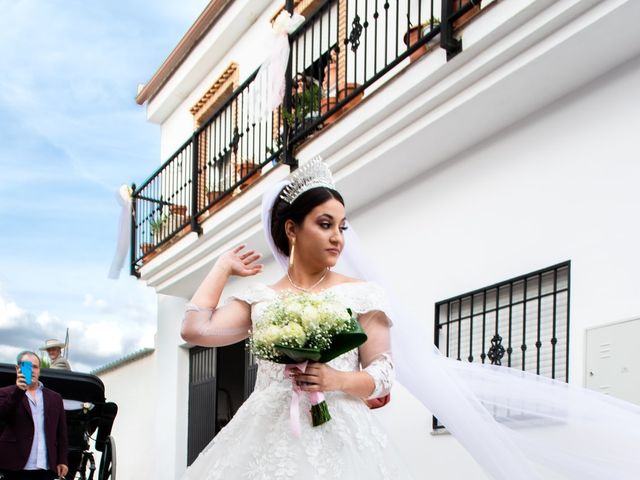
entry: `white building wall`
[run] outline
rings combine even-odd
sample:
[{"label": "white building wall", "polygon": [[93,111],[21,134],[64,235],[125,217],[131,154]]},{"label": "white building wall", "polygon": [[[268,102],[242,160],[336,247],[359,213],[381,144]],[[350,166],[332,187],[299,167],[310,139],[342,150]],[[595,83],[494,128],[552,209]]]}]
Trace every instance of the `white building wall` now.
[{"label": "white building wall", "polygon": [[[206,71],[201,72],[202,78],[197,81],[197,85],[189,91],[180,93],[181,102],[166,116],[157,118],[161,125],[161,161],[165,160],[179,148],[190,137],[194,130],[194,120],[190,110],[224,72],[233,61],[239,65],[239,85],[248,78],[263,62],[272,38],[270,18],[281,6],[280,2],[255,1],[249,2],[245,0],[234,3],[224,14],[220,24],[228,25],[226,32],[219,33],[232,41],[227,51],[217,47],[215,36],[208,34],[196,49],[204,52],[209,50],[218,57]],[[244,21],[253,18],[257,19],[245,30],[238,29],[236,25],[240,18]],[[179,71],[189,71],[192,66],[187,63],[180,67]],[[154,100],[149,103],[149,116],[154,114]],[[158,100],[163,101],[163,95]]]},{"label": "white building wall", "polygon": [[[640,178],[639,103],[640,59],[635,60],[453,159],[424,174],[350,217],[373,259],[377,259],[400,300],[415,315],[422,316],[432,332],[434,306],[436,302],[571,259],[570,382],[584,385],[585,329],[634,317],[640,313],[640,287],[636,277],[640,267],[640,254],[638,250],[640,202],[636,187]],[[434,478],[481,478],[481,473],[451,436],[431,435],[428,414],[400,390],[390,406],[377,413],[394,440],[405,447],[408,462],[420,479],[426,470]],[[428,149],[415,155],[429,155]]]},{"label": "white building wall", "polygon": [[158,295],[158,332],[156,336],[156,358],[155,373],[157,380],[156,394],[153,403],[155,407],[155,429],[151,440],[156,452],[153,466],[156,479],[177,478],[186,468],[188,400],[188,350],[179,347],[183,343],[180,337],[181,322],[184,312],[185,299],[166,295]]},{"label": "white building wall", "polygon": [[[347,206],[357,204],[359,209],[347,211],[372,258],[377,259],[401,301],[413,314],[422,316],[432,332],[434,305],[437,301],[571,259],[571,305],[570,380],[581,385],[584,371],[585,329],[638,315],[640,308],[639,286],[635,278],[640,262],[637,250],[639,199],[633,192],[640,173],[638,155],[640,58],[628,62],[549,106],[451,157],[453,146],[410,137],[396,152],[413,144],[416,163],[389,154],[388,163],[397,164],[397,177],[413,179],[383,194],[375,202],[350,202],[350,197],[371,197],[345,188]],[[266,51],[255,47],[268,35],[268,19],[277,6],[274,1],[229,49],[214,49],[214,36],[208,35],[149,107],[149,117],[162,125],[162,160],[166,159],[193,133],[193,122],[189,109],[233,60],[239,63],[241,83],[258,65]],[[188,379],[188,353],[178,335],[184,299],[161,295],[158,308],[156,427],[152,441],[158,451],[156,478],[176,478],[185,469],[186,455]],[[399,387],[394,388],[391,404],[375,413],[405,456],[417,478],[484,478],[475,463],[450,435],[431,435],[431,416]],[[358,109],[299,151],[299,158],[308,159],[313,148],[330,157],[340,149],[351,151],[359,139],[352,136],[350,144],[331,145],[350,123],[366,121]],[[179,263],[172,272],[178,280],[164,278],[162,283],[182,292],[192,289],[205,261],[212,261],[219,245],[203,249],[202,262],[182,271]],[[342,156],[340,178],[353,175],[361,189],[366,189],[367,168],[354,165],[360,160]],[[439,68],[445,54],[440,50],[402,74],[425,75],[427,67]],[[225,15],[224,25],[230,25],[253,7],[246,1],[239,1]],[[497,88],[488,94],[475,92],[478,98],[498,109],[511,92],[500,93]],[[476,108],[471,112],[476,123],[503,124],[490,109]],[[521,95],[528,98],[513,109],[524,108],[543,92],[522,90]],[[399,135],[391,131],[380,133],[381,148],[387,148]],[[261,280],[269,282],[277,280],[278,269],[270,262]],[[219,55],[204,74],[193,64],[207,60],[208,55]],[[570,70],[566,76],[553,71],[559,84],[578,82]],[[456,108],[439,112],[455,129]],[[166,95],[179,95],[180,103],[169,112],[166,99]],[[474,47],[474,24],[465,33],[465,43]],[[501,1],[495,8],[522,8],[522,3]],[[196,80],[175,86],[183,70]],[[459,129],[444,140],[463,139],[468,129]],[[371,105],[389,93],[381,89],[367,102]],[[185,249],[202,248],[203,241],[193,238]],[[471,140],[459,142],[464,146],[476,140],[477,132],[469,128]],[[229,285],[228,293],[242,287],[243,280]],[[250,190],[233,202],[242,203],[253,194]],[[374,184],[370,189],[385,192],[384,185]],[[225,224],[224,242],[231,242]],[[465,96],[450,94],[463,104]],[[217,221],[204,230],[219,229]],[[447,78],[459,81],[457,72]],[[366,101],[358,108],[365,113]]]},{"label": "white building wall", "polygon": [[[106,397],[109,402],[115,402],[118,406],[118,413],[113,424],[112,435],[115,440],[117,477],[124,479],[149,478],[149,470],[156,460],[156,454],[155,445],[152,441],[155,421],[155,409],[151,407],[156,394],[156,387],[155,366],[157,359],[156,354],[152,354],[99,375],[105,386]],[[99,461],[99,453],[95,460]]]}]

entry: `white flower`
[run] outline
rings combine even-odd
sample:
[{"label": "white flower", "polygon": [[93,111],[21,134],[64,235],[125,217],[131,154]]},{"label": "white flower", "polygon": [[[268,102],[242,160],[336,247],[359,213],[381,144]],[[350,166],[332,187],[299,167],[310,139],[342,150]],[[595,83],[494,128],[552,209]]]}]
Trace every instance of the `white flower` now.
[{"label": "white flower", "polygon": [[301,316],[302,324],[305,328],[305,329],[317,327],[320,315],[317,309],[310,305],[308,305],[303,308]]},{"label": "white flower", "polygon": [[336,302],[330,303],[327,307],[328,313],[332,316],[338,320],[345,321],[350,319],[350,316],[346,308],[342,305]]},{"label": "white flower", "polygon": [[292,322],[282,328],[283,338],[292,342],[296,344],[297,346],[302,347],[306,341],[306,337],[304,329],[298,324]]},{"label": "white flower", "polygon": [[301,304],[294,301],[287,301],[284,306],[284,310],[286,315],[292,316],[295,318],[300,318],[302,314],[303,310],[303,306]]},{"label": "white flower", "polygon": [[326,293],[320,294],[284,294],[276,301],[267,307],[261,321],[257,324],[249,341],[251,349],[258,358],[279,361],[282,355],[274,346],[278,344],[289,347],[296,347],[315,348],[322,351],[330,347],[334,335],[348,331],[352,328],[351,316],[345,306],[340,303],[334,296]]},{"label": "white flower", "polygon": [[279,342],[282,336],[282,331],[281,327],[274,325],[267,325],[263,328],[257,329],[254,333],[254,340],[258,343],[272,345]]}]

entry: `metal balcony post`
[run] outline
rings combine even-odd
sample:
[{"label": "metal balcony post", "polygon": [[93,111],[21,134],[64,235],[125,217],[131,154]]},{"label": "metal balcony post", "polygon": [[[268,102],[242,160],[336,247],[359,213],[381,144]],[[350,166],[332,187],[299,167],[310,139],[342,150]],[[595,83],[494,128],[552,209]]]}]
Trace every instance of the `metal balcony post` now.
[{"label": "metal balcony post", "polygon": [[[297,168],[297,161],[293,155],[293,146],[290,142],[291,129],[288,121],[284,119],[283,126],[283,135],[284,163],[290,166],[292,170]],[[283,110],[286,112],[291,113],[292,105],[292,50],[290,47],[290,51],[285,76],[285,92],[283,102]],[[286,0],[285,9],[292,15],[294,11],[294,4],[293,0]],[[290,46],[291,48],[291,39],[289,39]]]},{"label": "metal balcony post", "polygon": [[191,179],[192,183],[191,196],[191,201],[190,212],[191,210],[190,220],[191,230],[199,235],[202,235],[202,228],[197,222],[199,190],[199,165],[198,132],[201,130],[198,130],[192,134],[192,164]]},{"label": "metal balcony post", "polygon": [[441,48],[445,49],[447,53],[447,60],[451,59],[462,51],[462,42],[454,37],[454,32],[452,16],[454,13],[454,0],[442,0],[441,5],[441,14],[442,18],[441,25]]}]

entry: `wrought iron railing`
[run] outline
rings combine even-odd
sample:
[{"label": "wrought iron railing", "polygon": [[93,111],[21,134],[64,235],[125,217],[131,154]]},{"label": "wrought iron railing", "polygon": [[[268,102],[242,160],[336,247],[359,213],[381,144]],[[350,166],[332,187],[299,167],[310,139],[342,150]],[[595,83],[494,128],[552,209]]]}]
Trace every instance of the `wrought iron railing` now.
[{"label": "wrought iron railing", "polygon": [[343,113],[359,102],[365,91],[395,67],[409,59],[414,61],[429,49],[438,47],[437,36],[440,32],[440,21],[434,9],[434,1],[371,1],[359,0],[339,1],[335,0],[324,3],[291,37],[291,110],[283,114],[290,128],[289,144],[295,145],[304,140],[318,128],[332,123]]},{"label": "wrought iron railing", "polygon": [[[411,62],[438,46],[445,48],[450,58],[460,51],[460,42],[453,37],[454,27],[479,8],[480,0],[398,0],[394,2],[379,0],[327,0],[290,36],[291,52],[286,78],[285,97],[282,107],[264,119],[254,111],[256,70],[172,156],[138,188],[134,185],[131,247],[131,273],[137,275],[141,265],[164,246],[190,231],[201,233],[201,223],[259,176],[263,168],[271,163],[286,163],[295,168],[294,149],[321,128],[331,124],[362,99],[365,91],[402,63]],[[293,1],[287,0],[287,7],[291,11]]]},{"label": "wrought iron railing", "polygon": [[[434,342],[444,355],[461,361],[488,363],[516,368],[552,378],[568,381],[569,373],[569,328],[570,262],[566,262],[439,302],[435,305]],[[434,418],[434,428],[441,427]]]},{"label": "wrought iron railing", "polygon": [[133,275],[146,259],[164,245],[181,237],[182,233],[191,231],[200,232],[200,224],[211,214],[230,200],[234,194],[240,192],[259,176],[262,168],[281,157],[282,149],[277,140],[277,132],[282,129],[277,115],[261,118],[253,107],[255,71],[215,112],[210,119],[194,132],[191,138],[186,142],[140,187],[134,189],[134,195],[131,262]]}]

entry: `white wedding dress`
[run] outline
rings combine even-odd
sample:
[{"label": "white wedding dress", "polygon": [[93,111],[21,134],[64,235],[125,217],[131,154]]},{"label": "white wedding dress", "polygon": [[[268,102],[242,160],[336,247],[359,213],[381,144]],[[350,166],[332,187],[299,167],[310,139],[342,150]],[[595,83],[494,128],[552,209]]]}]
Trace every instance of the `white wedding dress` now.
[{"label": "white wedding dress", "polygon": [[[292,432],[290,422],[290,404],[292,396],[292,382],[284,374],[284,365],[259,360],[255,390],[237,412],[229,424],[224,427],[187,470],[182,479],[199,480],[269,480],[303,478],[307,480],[384,479],[405,479],[410,478],[382,429],[363,400],[341,392],[326,392],[325,396],[332,419],[322,425],[313,428],[309,411],[310,405],[305,395],[300,403],[299,418],[301,435],[297,439]],[[328,289],[346,306],[352,309],[361,318],[369,312],[385,312],[386,305],[382,290],[376,284],[364,283],[343,283]],[[252,324],[259,322],[266,306],[278,296],[277,292],[263,284],[256,284],[234,298],[250,304],[252,308]],[[330,367],[343,371],[359,371],[362,363],[357,348],[329,362]],[[376,391],[389,391],[393,375],[386,368],[380,368],[372,375],[376,381]]]}]

